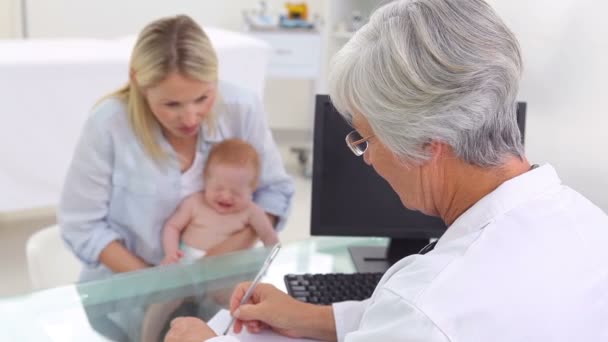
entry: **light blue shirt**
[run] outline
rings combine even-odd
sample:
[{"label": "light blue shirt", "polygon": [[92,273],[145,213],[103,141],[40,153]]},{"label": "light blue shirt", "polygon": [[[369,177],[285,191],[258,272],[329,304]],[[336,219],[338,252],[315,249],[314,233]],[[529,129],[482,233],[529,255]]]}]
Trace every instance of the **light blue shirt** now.
[{"label": "light blue shirt", "polygon": [[[94,108],[84,127],[65,180],[58,210],[58,218],[63,238],[67,245],[84,264],[81,281],[98,279],[111,275],[111,271],[98,261],[100,253],[111,241],[120,240],[127,249],[150,264],[158,264],[163,257],[162,240],[162,229],[164,224],[180,203],[180,165],[174,151],[158,130],[157,135],[159,143],[170,157],[162,166],[155,162],[146,154],[130,127],[127,116],[126,104],[119,100],[111,98],[103,101]],[[254,201],[267,212],[279,217],[278,230],[284,225],[294,191],[293,181],[286,173],[278,150],[266,121],[266,116],[256,95],[245,90],[225,83],[219,83],[219,94],[214,111],[217,118],[217,126],[214,134],[203,124],[198,141],[198,151],[206,159],[212,145],[227,138],[239,138],[249,142],[257,149],[261,159],[261,175],[259,188],[254,194]]]}]

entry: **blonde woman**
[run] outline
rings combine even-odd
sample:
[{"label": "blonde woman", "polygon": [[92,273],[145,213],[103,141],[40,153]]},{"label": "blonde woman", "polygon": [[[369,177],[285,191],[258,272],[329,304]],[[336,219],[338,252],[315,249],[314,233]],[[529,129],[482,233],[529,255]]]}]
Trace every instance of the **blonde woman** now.
[{"label": "blonde woman", "polygon": [[[279,153],[266,123],[262,106],[255,95],[237,87],[218,81],[218,62],[215,51],[203,30],[188,16],[177,16],[158,20],[148,25],[139,35],[131,57],[129,81],[127,85],[106,97],[95,106],[85,126],[66,178],[59,206],[58,219],[65,242],[84,264],[81,281],[99,279],[115,273],[138,270],[158,264],[163,256],[161,230],[165,221],[174,211],[183,198],[203,188],[202,172],[208,152],[215,143],[228,138],[240,138],[252,144],[262,158],[261,181],[253,200],[266,211],[278,230],[283,225],[293,194],[292,180],[286,175]],[[257,239],[253,229],[245,229],[207,253],[211,255],[251,247]]]}]

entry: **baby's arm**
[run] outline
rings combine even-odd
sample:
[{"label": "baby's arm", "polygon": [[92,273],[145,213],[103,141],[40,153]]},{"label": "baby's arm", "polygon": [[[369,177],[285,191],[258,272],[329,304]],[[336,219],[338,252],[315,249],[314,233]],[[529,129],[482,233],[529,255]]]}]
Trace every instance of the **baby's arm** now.
[{"label": "baby's arm", "polygon": [[279,241],[278,236],[276,232],[273,227],[269,218],[264,211],[264,210],[254,203],[252,203],[251,212],[249,219],[249,223],[263,242],[265,246],[271,246],[277,244]]},{"label": "baby's arm", "polygon": [[167,221],[163,229],[163,247],[165,256],[161,264],[167,264],[176,263],[183,255],[179,248],[179,244],[181,233],[187,226],[190,222],[192,218],[194,202],[195,202],[195,196],[188,196],[179,206],[175,212]]}]

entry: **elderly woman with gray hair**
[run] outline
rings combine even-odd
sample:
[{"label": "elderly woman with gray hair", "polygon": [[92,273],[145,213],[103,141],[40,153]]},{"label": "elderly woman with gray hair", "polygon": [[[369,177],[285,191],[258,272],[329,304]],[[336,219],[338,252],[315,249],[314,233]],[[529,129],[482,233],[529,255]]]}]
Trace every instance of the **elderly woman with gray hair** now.
[{"label": "elderly woman with gray hair", "polygon": [[[443,219],[449,227],[430,253],[405,257],[387,271],[370,300],[319,306],[298,302],[270,285],[258,285],[249,304],[237,307],[248,284],[238,286],[232,298],[232,314],[237,317],[236,332],[245,327],[253,333],[267,327],[287,336],[297,336],[336,341],[608,341],[608,247],[608,216],[578,193],[563,185],[551,165],[531,166],[525,156],[516,122],[515,111],[522,61],[517,40],[488,4],[480,0],[399,0],[380,8],[334,58],[330,79],[331,99],[355,129],[346,139],[349,147],[384,178],[399,195],[403,205]],[[166,341],[202,341],[234,341],[235,337],[216,337],[201,320],[185,318],[175,320]]]}]

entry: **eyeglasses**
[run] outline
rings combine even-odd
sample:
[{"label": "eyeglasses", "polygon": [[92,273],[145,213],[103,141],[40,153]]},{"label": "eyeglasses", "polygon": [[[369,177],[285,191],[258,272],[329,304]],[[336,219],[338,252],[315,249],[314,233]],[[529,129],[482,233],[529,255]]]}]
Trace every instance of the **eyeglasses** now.
[{"label": "eyeglasses", "polygon": [[347,145],[350,149],[356,156],[360,156],[364,154],[368,147],[368,140],[374,137],[374,134],[364,138],[357,131],[353,131],[346,135],[345,141]]}]

